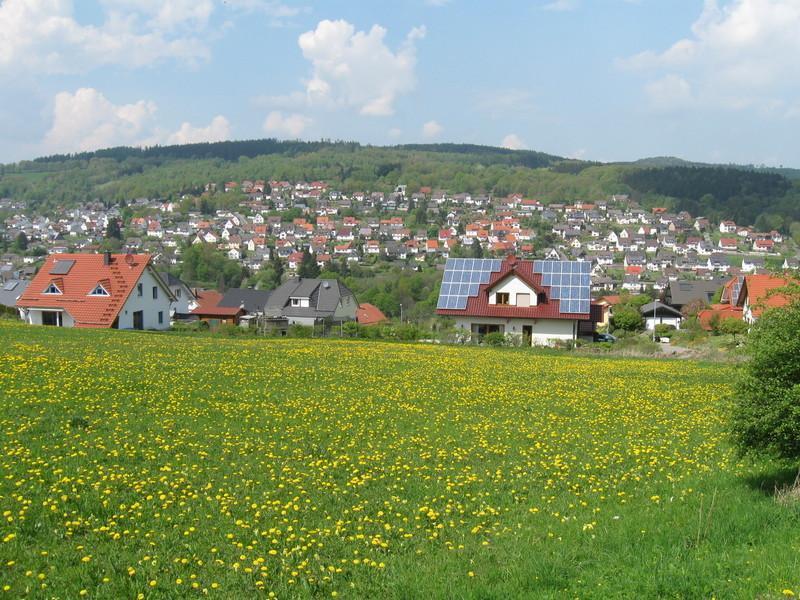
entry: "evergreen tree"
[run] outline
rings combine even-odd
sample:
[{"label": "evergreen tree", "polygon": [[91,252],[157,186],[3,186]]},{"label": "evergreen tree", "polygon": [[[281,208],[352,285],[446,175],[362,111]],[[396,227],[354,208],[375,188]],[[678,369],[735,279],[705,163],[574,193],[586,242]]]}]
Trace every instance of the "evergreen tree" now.
[{"label": "evergreen tree", "polygon": [[106,230],[106,238],[113,238],[119,240],[122,238],[122,233],[120,227],[119,221],[116,219],[111,219],[108,223]]},{"label": "evergreen tree", "polygon": [[320,270],[316,260],[307,247],[303,252],[303,257],[300,265],[298,269],[298,276],[302,278],[315,278],[319,276]]},{"label": "evergreen tree", "polygon": [[29,241],[27,236],[24,232],[20,232],[17,236],[15,242],[15,250],[23,252],[28,249]]},{"label": "evergreen tree", "polygon": [[473,240],[472,247],[472,253],[471,251],[472,258],[484,258],[484,254],[483,249],[481,243],[477,240]]}]

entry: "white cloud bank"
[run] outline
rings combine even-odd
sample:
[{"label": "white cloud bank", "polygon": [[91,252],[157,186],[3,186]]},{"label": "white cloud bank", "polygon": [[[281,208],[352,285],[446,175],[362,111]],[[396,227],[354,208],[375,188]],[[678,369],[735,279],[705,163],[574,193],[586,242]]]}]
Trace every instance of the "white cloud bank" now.
[{"label": "white cloud bank", "polygon": [[186,121],[175,133],[165,133],[158,128],[155,121],[157,106],[153,102],[141,100],[134,103],[117,105],[108,100],[102,93],[93,88],[81,88],[73,93],[61,92],[55,96],[52,126],[45,136],[40,149],[45,153],[67,153],[93,150],[121,145],[179,144],[218,141],[230,138],[231,131],[229,121],[224,116],[216,116],[207,127],[195,127]]},{"label": "white cloud bank", "polygon": [[444,129],[436,120],[432,120],[425,123],[422,128],[422,134],[425,139],[432,139],[436,138],[440,136]]},{"label": "white cloud bank", "polygon": [[678,109],[694,107],[736,109],[749,108],[786,112],[799,91],[797,57],[800,53],[800,0],[734,0],[722,6],[715,0],[706,0],[703,11],[692,27],[692,35],[677,41],[663,52],[648,50],[619,62],[623,67],[648,73],[653,77],[645,90],[653,106],[658,109]]},{"label": "white cloud bank", "polygon": [[263,0],[99,0],[104,20],[98,25],[80,23],[75,15],[73,0],[0,0],[0,73],[6,71],[14,73],[30,72],[47,74],[82,73],[107,65],[117,65],[132,68],[144,67],[165,59],[173,59],[193,65],[210,58],[209,41],[216,36],[214,14],[217,9],[236,14],[256,14],[267,18],[267,25],[282,25],[284,20],[306,10],[301,7],[291,7],[275,1]]},{"label": "white cloud bank", "polygon": [[310,61],[313,68],[312,76],[305,84],[305,94],[308,105],[335,108],[353,108],[363,115],[376,116],[393,115],[395,102],[400,95],[410,92],[415,86],[416,42],[425,36],[425,27],[419,27],[411,30],[398,50],[392,51],[385,43],[386,29],[376,24],[368,31],[357,31],[353,25],[344,20],[322,20],[315,29],[299,36],[298,43],[305,58]]},{"label": "white cloud bank", "polygon": [[504,137],[501,143],[501,147],[513,150],[518,150],[527,149],[527,145],[525,143],[517,134],[511,133]]},{"label": "white cloud bank", "polygon": [[180,21],[204,20],[203,11],[177,12],[166,9],[176,2],[168,2],[145,24],[141,23],[140,13],[127,13],[115,6],[116,2],[110,2],[105,21],[100,26],[80,24],[74,17],[72,1],[68,0],[4,0],[0,5],[0,71],[33,71],[39,73],[66,73],[85,72],[100,66],[112,64],[130,67],[142,67],[168,57],[192,63],[208,57],[208,50],[198,37],[187,30],[177,34],[172,31]]},{"label": "white cloud bank", "polygon": [[263,128],[265,132],[279,137],[298,138],[313,121],[308,117],[297,113],[285,114],[280,111],[272,111],[267,116],[264,122]]}]

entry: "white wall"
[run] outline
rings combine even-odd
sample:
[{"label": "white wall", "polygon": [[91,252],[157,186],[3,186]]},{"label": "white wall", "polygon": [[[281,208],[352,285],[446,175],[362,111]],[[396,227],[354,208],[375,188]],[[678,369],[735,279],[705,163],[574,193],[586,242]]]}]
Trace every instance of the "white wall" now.
[{"label": "white wall", "polygon": [[509,293],[509,301],[511,305],[517,305],[517,293],[530,294],[530,306],[535,306],[537,303],[537,293],[520,279],[512,276],[507,279],[493,289],[489,299],[489,304],[496,304],[496,293]]},{"label": "white wall", "polygon": [[534,325],[532,341],[533,345],[551,345],[557,341],[569,341],[573,340],[577,321],[572,320],[552,319],[538,319]]},{"label": "white wall", "polygon": [[457,317],[455,324],[457,329],[463,330],[465,334],[470,335],[472,324],[479,324],[502,325],[506,334],[521,337],[525,325],[532,326],[532,345],[551,345],[557,341],[570,341],[574,339],[574,330],[576,321],[560,319],[513,319],[482,317]]},{"label": "white wall", "polygon": [[[139,297],[137,291],[137,285],[135,284],[125,304],[119,314],[118,329],[133,329],[133,312],[143,310],[144,329],[168,329],[170,325],[170,301],[169,296],[165,288],[159,284],[148,267],[143,273],[138,282],[143,284],[143,295]],[[158,298],[154,300],[152,296],[152,290],[153,286],[158,286]],[[158,311],[163,312],[163,323],[158,323]]]},{"label": "white wall", "polygon": [[34,325],[42,325],[42,312],[61,312],[62,323],[62,327],[74,327],[74,319],[65,311],[41,309],[29,309],[27,319],[26,318],[27,323]]},{"label": "white wall", "polygon": [[678,329],[681,323],[681,317],[666,317],[656,316],[655,318],[651,315],[645,317],[645,325],[646,329],[651,331],[654,329],[654,325],[662,324],[671,325]]}]

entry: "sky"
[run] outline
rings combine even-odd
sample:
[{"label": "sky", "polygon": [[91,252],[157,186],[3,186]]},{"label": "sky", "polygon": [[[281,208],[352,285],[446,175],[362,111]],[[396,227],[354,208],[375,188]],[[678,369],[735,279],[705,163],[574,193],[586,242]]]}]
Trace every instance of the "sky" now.
[{"label": "sky", "polygon": [[800,167],[800,0],[396,0],[392,2],[357,0],[0,0],[0,163],[120,145],[146,145],[276,137],[280,139],[340,139],[380,145],[439,142],[471,143],[529,149],[589,160],[612,161],[671,155],[698,161]]}]

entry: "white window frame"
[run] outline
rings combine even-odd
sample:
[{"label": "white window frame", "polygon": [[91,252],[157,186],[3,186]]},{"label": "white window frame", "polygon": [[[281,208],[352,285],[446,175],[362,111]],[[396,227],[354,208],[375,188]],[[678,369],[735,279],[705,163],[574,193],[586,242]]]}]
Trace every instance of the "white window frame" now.
[{"label": "white window frame", "polygon": [[[42,292],[43,294],[50,295],[63,295],[63,293],[54,282],[50,282],[46,289]],[[52,288],[56,291],[51,291],[51,287]]]},{"label": "white window frame", "polygon": [[[101,284],[99,283],[86,295],[96,297],[109,297],[111,296],[110,292]],[[102,290],[102,293],[98,293],[98,290]]]}]

